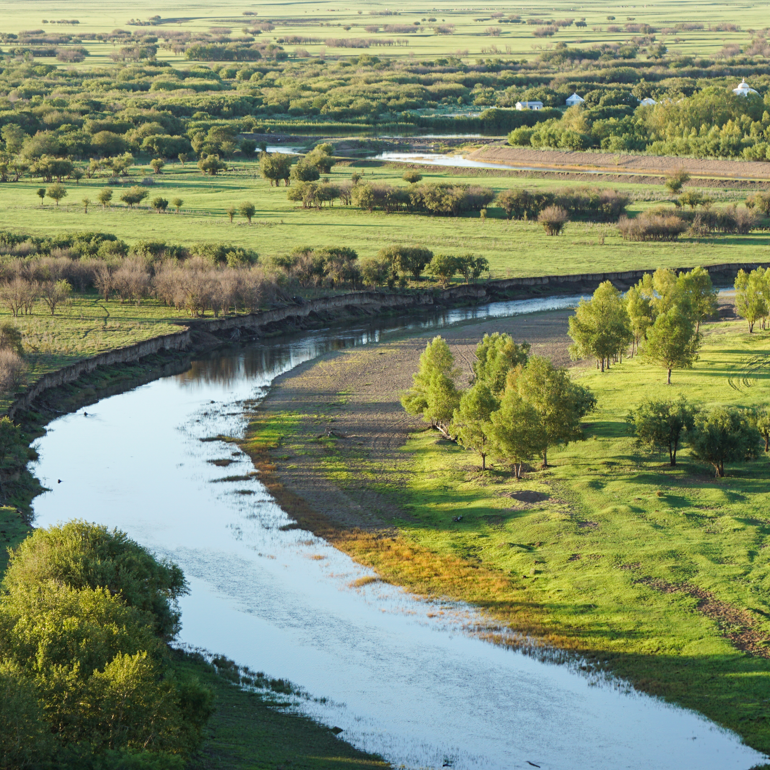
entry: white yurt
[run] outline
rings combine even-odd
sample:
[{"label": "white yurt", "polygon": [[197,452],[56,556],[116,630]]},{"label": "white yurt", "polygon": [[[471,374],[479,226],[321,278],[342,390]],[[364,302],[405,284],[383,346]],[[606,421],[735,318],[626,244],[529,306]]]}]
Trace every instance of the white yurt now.
[{"label": "white yurt", "polygon": [[745,80],[745,77],[738,86],[738,87],[733,89],[733,93],[737,95],[743,96],[747,96],[750,94],[759,94],[756,90],[751,88]]}]

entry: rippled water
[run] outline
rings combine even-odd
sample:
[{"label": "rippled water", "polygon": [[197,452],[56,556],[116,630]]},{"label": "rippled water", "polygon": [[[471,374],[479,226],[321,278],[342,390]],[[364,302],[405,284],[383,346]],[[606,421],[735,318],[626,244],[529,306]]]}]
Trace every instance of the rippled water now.
[{"label": "rippled water", "polygon": [[[437,329],[450,323],[569,306],[578,298],[562,298],[503,303],[351,329],[309,334],[222,353],[195,363],[188,373],[159,380],[54,421],[37,445],[41,456],[35,471],[50,491],[35,500],[36,525],[45,526],[77,517],[119,527],[143,544],[179,563],[190,581],[192,593],[182,601],[183,642],[215,651],[273,677],[289,679],[310,693],[297,707],[323,722],[344,729],[340,737],[408,768],[443,767],[506,770],[534,763],[545,770],[597,768],[744,770],[764,759],[733,736],[694,714],[627,690],[622,685],[591,680],[567,666],[547,663],[477,640],[464,629],[482,621],[470,607],[425,602],[381,582],[354,589],[352,582],[371,573],[308,532],[284,528],[290,521],[261,485],[248,458],[229,443],[200,441],[216,435],[241,436],[244,430],[243,401],[261,397],[275,376],[330,350],[373,342],[414,328]],[[227,467],[214,466],[213,461],[232,460]]]}]

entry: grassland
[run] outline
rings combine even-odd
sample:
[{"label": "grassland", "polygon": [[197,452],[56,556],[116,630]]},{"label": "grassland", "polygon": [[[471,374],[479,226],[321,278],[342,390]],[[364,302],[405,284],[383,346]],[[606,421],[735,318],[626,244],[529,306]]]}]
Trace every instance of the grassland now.
[{"label": "grassland", "polygon": [[[591,368],[574,370],[577,377],[596,391],[600,406],[586,427],[586,440],[554,452],[548,471],[531,471],[519,485],[500,468],[481,474],[478,458],[430,432],[418,431],[399,449],[398,429],[385,441],[369,441],[370,436],[393,427],[399,410],[393,384],[411,355],[413,365],[425,339],[379,346],[376,351],[344,353],[282,382],[276,397],[293,399],[293,427],[268,407],[254,425],[254,435],[283,435],[265,466],[264,446],[251,447],[279,488],[286,465],[306,462],[320,466],[317,500],[323,505],[325,483],[341,491],[335,504],[350,498],[380,517],[347,527],[305,510],[306,518],[359,560],[375,567],[384,578],[416,592],[472,601],[499,620],[557,646],[582,652],[598,665],[631,680],[638,688],[694,709],[738,732],[752,746],[767,753],[770,743],[764,700],[770,680],[770,557],[765,546],[770,525],[766,505],[770,482],[769,459],[731,467],[725,480],[715,480],[711,469],[692,461],[684,450],[678,468],[668,468],[663,459],[638,453],[623,421],[628,408],[643,398],[683,395],[698,405],[723,404],[750,406],[767,403],[768,372],[761,372],[751,387],[735,390],[729,383],[749,358],[770,353],[768,333],[749,335],[739,323],[709,325],[701,359],[692,371],[675,372],[673,386],[666,388],[664,372],[634,358],[602,375]],[[328,424],[349,440],[307,439],[303,425],[317,437],[319,424]],[[300,399],[304,378],[316,389],[312,402]],[[384,365],[391,374],[385,384],[375,373]]]},{"label": "grassland", "polygon": [[[630,243],[622,240],[616,226],[572,222],[560,238],[548,237],[536,222],[505,221],[502,209],[490,208],[487,221],[474,217],[450,218],[371,212],[339,205],[318,210],[304,208],[287,200],[285,187],[272,187],[258,175],[257,162],[235,162],[225,174],[207,178],[193,165],[169,164],[149,188],[149,200],[159,195],[169,200],[180,196],[184,202],[181,213],[157,214],[148,204],[130,209],[119,201],[121,187],[115,187],[113,208],[104,209],[95,201],[106,179],[81,180],[79,184],[67,184],[68,195],[57,208],[48,200],[43,207],[34,192],[41,186],[37,180],[0,185],[0,227],[44,235],[69,231],[90,230],[113,233],[130,243],[140,240],[157,240],[188,245],[198,242],[227,242],[255,249],[264,257],[287,253],[300,246],[316,248],[345,245],[356,250],[361,258],[375,256],[385,244],[416,243],[439,253],[478,253],[490,261],[492,278],[686,266],[732,262],[764,261],[770,237],[760,230],[745,236],[720,236],[701,240],[684,238],[678,243]],[[508,188],[552,189],[580,184],[552,177],[524,179],[498,174],[493,170],[464,172],[460,170],[421,166],[424,181],[485,185],[498,192]],[[336,165],[329,176],[332,181],[347,181],[355,170],[367,181],[405,185],[402,166],[353,160],[352,165]],[[630,214],[666,199],[663,186],[628,183],[606,184],[637,197]],[[250,200],[257,210],[251,226],[240,216],[230,223],[227,209]],[[719,201],[741,203],[748,194],[742,190],[704,190]],[[135,167],[134,179],[153,175],[149,167]],[[87,213],[83,212],[82,198],[92,201]]]},{"label": "grassland", "polygon": [[[744,30],[764,28],[764,5],[758,2],[713,4],[699,0],[684,0],[674,3],[659,0],[635,7],[597,0],[575,7],[573,3],[560,0],[545,7],[534,5],[513,7],[506,2],[472,3],[459,8],[447,3],[427,7],[412,0],[398,5],[397,15],[378,15],[395,9],[386,3],[352,3],[345,7],[329,2],[259,3],[228,2],[215,5],[175,1],[162,6],[143,0],[127,6],[116,3],[79,2],[76,9],[52,0],[38,0],[33,4],[3,0],[0,5],[6,32],[41,28],[43,20],[79,19],[78,31],[110,31],[116,28],[132,29],[127,24],[132,19],[147,20],[159,14],[161,28],[196,32],[219,26],[235,30],[268,19],[277,26],[261,38],[266,41],[292,35],[316,38],[319,42],[287,46],[290,53],[301,47],[314,56],[359,56],[360,49],[327,48],[326,41],[331,38],[408,38],[407,46],[375,47],[369,50],[379,56],[445,56],[452,53],[469,58],[492,53],[501,57],[531,58],[552,41],[580,46],[604,42],[626,43],[629,34],[606,29],[614,24],[622,28],[630,20],[672,31],[658,36],[673,52],[691,55],[712,55],[729,43],[745,43],[749,35],[744,31],[714,31],[708,27],[722,23],[738,25]],[[566,27],[550,40],[532,36],[537,24],[499,24],[493,14],[519,15],[523,22],[537,19],[552,20],[585,18],[586,28]],[[367,32],[364,27],[375,24],[408,24],[420,23],[420,31],[406,35]],[[92,54],[85,66],[108,64],[112,45],[88,44]],[[675,25],[695,22],[705,25],[701,30],[674,30]],[[433,33],[432,26],[449,24],[455,28],[451,35]],[[177,66],[183,60],[165,49],[159,56]],[[73,30],[69,25],[47,25],[50,32]],[[490,37],[488,28],[499,27],[500,36]]]}]

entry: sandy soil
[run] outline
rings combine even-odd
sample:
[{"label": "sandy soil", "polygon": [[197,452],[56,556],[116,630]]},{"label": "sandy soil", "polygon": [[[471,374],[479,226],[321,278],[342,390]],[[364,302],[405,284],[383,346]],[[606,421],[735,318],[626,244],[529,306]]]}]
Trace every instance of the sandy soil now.
[{"label": "sandy soil", "polygon": [[498,144],[485,147],[470,154],[471,159],[481,161],[554,167],[562,167],[566,170],[603,169],[659,175],[678,168],[684,168],[693,176],[731,179],[770,179],[770,163],[729,160],[699,159],[665,156],[626,155],[607,153],[596,153],[560,150],[541,150],[511,147]]},{"label": "sandy soil", "polygon": [[[370,529],[388,529],[395,518],[409,518],[376,490],[379,485],[387,484],[400,457],[399,450],[412,432],[426,426],[419,419],[406,414],[399,402],[400,393],[410,387],[422,350],[436,332],[428,332],[419,336],[382,345],[338,352],[307,364],[278,379],[260,409],[262,413],[296,412],[301,416],[299,429],[271,454],[275,465],[272,474],[289,493],[306,501],[316,513],[334,525]],[[468,379],[476,345],[485,333],[508,332],[517,342],[528,341],[532,346],[532,353],[549,357],[559,365],[569,365],[567,326],[570,311],[565,310],[526,316],[492,320],[443,330],[439,333],[449,343],[464,377]],[[353,472],[338,486],[327,480],[323,460],[343,454],[346,467]],[[334,453],[329,449],[329,442],[334,442]]]}]

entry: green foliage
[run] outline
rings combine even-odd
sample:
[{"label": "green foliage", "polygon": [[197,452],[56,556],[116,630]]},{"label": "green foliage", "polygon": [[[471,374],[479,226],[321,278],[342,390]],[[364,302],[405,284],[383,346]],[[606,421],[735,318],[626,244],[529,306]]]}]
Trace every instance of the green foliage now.
[{"label": "green foliage", "polygon": [[388,262],[394,271],[399,271],[405,274],[411,274],[414,279],[418,280],[423,271],[433,258],[433,254],[430,250],[420,247],[397,245],[382,248],[378,254],[378,259]]},{"label": "green foliage", "polygon": [[120,195],[120,200],[127,204],[130,208],[142,202],[149,194],[148,190],[137,186],[133,186]]},{"label": "green foliage", "polygon": [[159,213],[163,212],[167,209],[169,202],[167,199],[161,196],[156,196],[151,202],[152,207]]},{"label": "green foliage", "polygon": [[54,200],[57,206],[59,205],[59,201],[63,199],[68,194],[66,188],[61,183],[54,183],[47,188],[46,192],[46,196]]},{"label": "green foliage", "polygon": [[627,308],[620,293],[609,281],[605,281],[598,287],[589,301],[581,300],[574,315],[569,318],[569,335],[573,341],[570,351],[570,356],[576,359],[592,356],[600,362],[602,372],[609,366],[610,360],[621,355],[633,339],[633,333]]},{"label": "green foliage", "polygon": [[259,168],[261,176],[270,181],[271,186],[282,180],[288,185],[290,176],[293,159],[291,155],[276,152],[272,153],[263,152],[260,156]]},{"label": "green foliage", "polygon": [[402,174],[402,179],[410,184],[415,184],[421,181],[423,178],[422,174],[416,170],[407,170]]},{"label": "green foliage", "polygon": [[516,480],[521,479],[523,464],[534,457],[545,453],[547,449],[540,415],[534,406],[523,399],[515,388],[508,388],[503,395],[499,409],[491,414],[489,432],[494,455],[502,462],[512,467]]},{"label": "green foliage", "polygon": [[454,413],[450,430],[454,433],[458,442],[463,446],[479,453],[482,460],[482,470],[486,470],[486,458],[489,451],[490,429],[490,417],[499,407],[498,401],[484,382],[478,381],[470,388],[464,392]]},{"label": "green foliage", "polygon": [[678,448],[684,431],[690,432],[693,428],[696,412],[695,408],[688,403],[683,395],[676,399],[667,401],[646,399],[628,414],[626,420],[636,436],[637,445],[651,452],[668,451],[670,464],[675,467]]},{"label": "green foliage", "polygon": [[200,170],[205,174],[212,176],[218,175],[216,174],[227,169],[227,164],[221,160],[219,156],[214,154],[200,158],[197,164]]},{"label": "green foliage", "polygon": [[97,200],[102,204],[103,208],[108,208],[112,200],[113,192],[111,188],[107,187],[100,190],[97,196]]},{"label": "green foliage", "polygon": [[696,417],[694,429],[690,438],[691,454],[695,458],[708,463],[714,467],[717,478],[724,477],[724,465],[756,458],[760,450],[760,434],[756,427],[752,426],[750,416],[743,410],[719,406],[699,413]]},{"label": "green foliage", "polygon": [[251,224],[251,221],[256,211],[256,208],[253,203],[249,202],[244,202],[239,205],[238,211],[241,215],[247,219],[249,224]]},{"label": "green foliage", "polygon": [[717,290],[713,285],[708,271],[701,267],[697,267],[686,273],[682,273],[677,277],[675,291],[688,300],[696,322],[696,331],[699,331],[699,326],[702,321],[715,315],[718,307]]},{"label": "green foliage", "polygon": [[689,303],[684,299],[679,303],[674,305],[668,310],[660,314],[647,332],[646,340],[642,348],[642,353],[646,359],[666,369],[668,385],[671,381],[671,373],[673,369],[690,369],[697,360],[701,340]]},{"label": "green foliage", "polygon": [[738,273],[735,282],[735,301],[737,314],[747,321],[749,333],[752,332],[757,321],[766,317],[770,311],[770,274],[766,269],[759,267],[749,273],[741,269]]},{"label": "green foliage", "polygon": [[317,181],[320,177],[319,169],[307,159],[301,159],[291,168],[291,178],[299,182],[310,182]]},{"label": "green foliage", "polygon": [[530,347],[528,342],[515,343],[512,337],[505,333],[494,332],[492,335],[486,334],[476,348],[473,368],[475,381],[485,384],[493,395],[500,397],[505,389],[507,377],[513,369],[527,364]]},{"label": "green foliage", "polygon": [[445,287],[449,284],[459,268],[458,259],[453,256],[441,254],[435,254],[427,267],[427,272],[431,275],[438,279],[442,286]]}]

